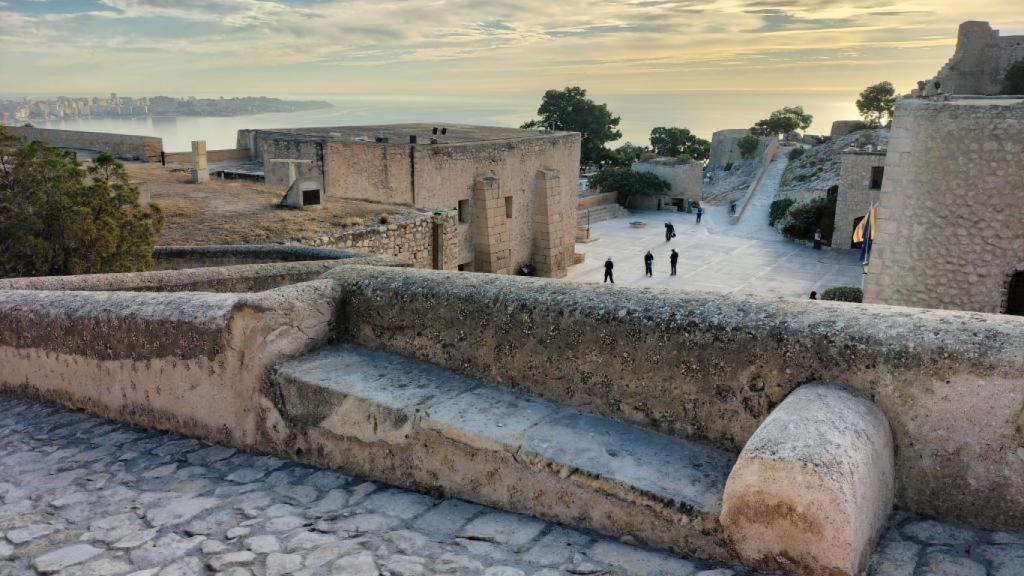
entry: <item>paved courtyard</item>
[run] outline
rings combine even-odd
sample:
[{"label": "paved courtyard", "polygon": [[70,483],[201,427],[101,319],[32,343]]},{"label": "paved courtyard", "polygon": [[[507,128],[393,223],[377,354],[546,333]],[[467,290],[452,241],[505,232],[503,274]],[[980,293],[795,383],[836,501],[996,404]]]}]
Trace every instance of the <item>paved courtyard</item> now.
[{"label": "paved courtyard", "polygon": [[[819,292],[831,286],[861,286],[862,269],[857,251],[824,249],[817,251],[810,247],[787,240],[767,225],[767,211],[752,203],[751,208],[738,225],[730,225],[727,206],[709,206],[699,226],[695,222],[695,215],[668,211],[651,211],[635,212],[629,217],[600,222],[592,225],[593,242],[576,244],[576,251],[587,255],[584,263],[570,267],[567,280],[583,282],[602,282],[604,261],[611,256],[615,265],[615,281],[618,285],[757,294],[807,298],[812,290]],[[648,249],[655,257],[653,279],[644,276],[643,256]],[[677,277],[670,276],[669,254],[672,247],[680,253]],[[664,237],[664,222],[673,222],[678,237],[668,243]],[[645,222],[646,227],[637,229],[630,226],[631,221]]]},{"label": "paved courtyard", "polygon": [[[508,576],[610,575],[719,576],[753,574],[742,568],[719,567],[657,553],[549,523],[456,500],[443,500],[276,458],[244,454],[228,448],[113,423],[51,405],[0,395],[0,575],[116,576],[275,575],[414,576],[427,575]],[[897,515],[873,560],[872,576],[1024,576],[1024,534],[994,533]]]}]

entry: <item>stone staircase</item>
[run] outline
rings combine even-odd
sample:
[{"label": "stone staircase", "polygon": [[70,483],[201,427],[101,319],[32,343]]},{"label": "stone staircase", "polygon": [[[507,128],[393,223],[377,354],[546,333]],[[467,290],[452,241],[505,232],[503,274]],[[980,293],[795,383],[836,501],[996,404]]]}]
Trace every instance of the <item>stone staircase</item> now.
[{"label": "stone staircase", "polygon": [[427,492],[454,496],[616,536],[627,534],[648,545],[711,560],[735,560],[725,542],[719,518],[726,481],[737,456],[702,443],[671,437],[503,388],[483,380],[466,377],[429,364],[349,344],[339,344],[278,365],[272,377],[279,390],[281,416],[295,427],[306,430],[299,439],[288,439],[299,457],[320,451],[326,461],[345,462],[348,471]]},{"label": "stone staircase", "polygon": [[582,208],[578,210],[577,217],[577,227],[584,227],[588,225],[588,214],[589,216],[589,223],[593,224],[611,219],[629,216],[629,211],[624,208],[618,203],[610,203],[588,208]]}]

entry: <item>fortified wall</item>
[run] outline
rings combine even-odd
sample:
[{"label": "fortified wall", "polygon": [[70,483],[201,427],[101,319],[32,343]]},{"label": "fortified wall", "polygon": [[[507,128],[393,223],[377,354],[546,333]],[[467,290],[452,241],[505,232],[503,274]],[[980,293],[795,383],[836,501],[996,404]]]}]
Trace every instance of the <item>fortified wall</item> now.
[{"label": "fortified wall", "polygon": [[[674,158],[659,158],[652,160],[632,163],[632,170],[639,172],[645,172],[655,174],[670,184],[671,188],[664,198],[668,200],[683,200],[685,206],[692,202],[702,202],[703,167],[701,163],[692,161],[682,162]],[[634,198],[635,207],[642,209],[655,209],[659,206],[644,206],[643,201],[657,201],[661,199],[652,197]]]},{"label": "fortified wall", "polygon": [[1000,36],[999,30],[994,30],[988,22],[978,21],[968,21],[961,24],[958,31],[955,53],[932,79],[920,82],[912,95],[927,97],[942,94],[971,95],[993,95],[1002,94],[1006,88],[1005,76],[1010,67],[1017,61],[1024,59],[1024,36]]},{"label": "fortified wall", "polygon": [[106,133],[26,127],[5,127],[5,130],[30,142],[38,140],[55,147],[71,149],[109,152],[120,159],[150,162],[159,162],[162,149],[162,139],[155,137]]},{"label": "fortified wall", "polygon": [[999,313],[1007,310],[1009,290],[1013,276],[1024,268],[1024,161],[1024,100],[952,100],[941,102],[909,99],[898,103],[890,137],[876,236],[865,288],[866,302]]},{"label": "fortified wall", "polygon": [[509,274],[523,264],[534,264],[539,275],[561,277],[572,262],[574,248],[580,137],[574,133],[551,133],[487,127],[451,126],[445,135],[433,135],[430,125],[412,124],[239,132],[239,141],[248,140],[259,150],[253,155],[263,161],[267,183],[288,186],[288,167],[273,159],[301,159],[309,162],[297,165],[297,178],[322,182],[326,196],[409,205],[428,210],[454,211],[458,214],[459,269]]},{"label": "fortified wall", "polygon": [[[1014,318],[945,311],[580,285],[537,279],[392,268],[343,258],[317,277],[244,292],[212,292],[200,283],[185,289],[190,270],[0,281],[0,388],[85,409],[109,418],[335,468],[389,483],[517,511],[706,559],[744,562],[761,569],[781,568],[803,574],[858,574],[863,568],[891,507],[995,529],[1024,529],[1024,324]],[[323,266],[323,260],[199,269],[202,274],[258,275],[263,266]],[[150,292],[152,277],[184,287],[176,291]],[[773,490],[798,485],[788,495]],[[798,509],[800,516],[772,511]]]}]

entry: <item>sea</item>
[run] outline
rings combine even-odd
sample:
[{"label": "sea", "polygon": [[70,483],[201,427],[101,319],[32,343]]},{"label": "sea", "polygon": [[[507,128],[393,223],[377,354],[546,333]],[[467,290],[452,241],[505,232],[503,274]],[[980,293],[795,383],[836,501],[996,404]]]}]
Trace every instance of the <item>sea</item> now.
[{"label": "sea", "polygon": [[[222,117],[184,117],[96,118],[33,120],[31,124],[41,127],[162,137],[166,152],[189,151],[191,140],[205,139],[208,149],[234,148],[236,144],[236,131],[242,128],[288,128],[419,122],[443,125],[453,123],[499,126],[517,126],[536,116],[540,94],[524,94],[493,96],[352,96],[306,94],[302,95],[273,95],[284,99],[323,100],[332,104],[332,108],[290,113],[275,113]],[[858,118],[855,104],[857,90],[820,92],[698,91],[601,95],[590,94],[596,101],[606,103],[613,114],[620,117],[622,138],[610,147],[626,142],[647,145],[651,128],[658,126],[686,127],[699,136],[709,139],[715,130],[748,127],[777,108],[800,105],[816,118],[808,133],[827,134],[833,120]]]}]

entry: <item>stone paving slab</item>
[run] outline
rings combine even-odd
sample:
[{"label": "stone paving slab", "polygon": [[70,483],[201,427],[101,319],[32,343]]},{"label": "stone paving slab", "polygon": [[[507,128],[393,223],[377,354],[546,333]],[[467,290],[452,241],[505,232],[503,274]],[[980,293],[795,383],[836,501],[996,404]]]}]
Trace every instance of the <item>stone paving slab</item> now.
[{"label": "stone paving slab", "polygon": [[[276,458],[239,453],[232,449],[123,425],[49,405],[0,394],[0,534],[0,575],[117,576],[168,576],[377,575],[566,576],[571,575],[754,576],[752,571],[669,556],[590,534],[456,500],[440,500]],[[896,514],[872,561],[869,576],[961,574],[1020,576],[1024,565],[1024,533],[995,533]],[[157,510],[166,510],[158,526],[150,522]],[[243,483],[227,478],[248,470]]]}]

